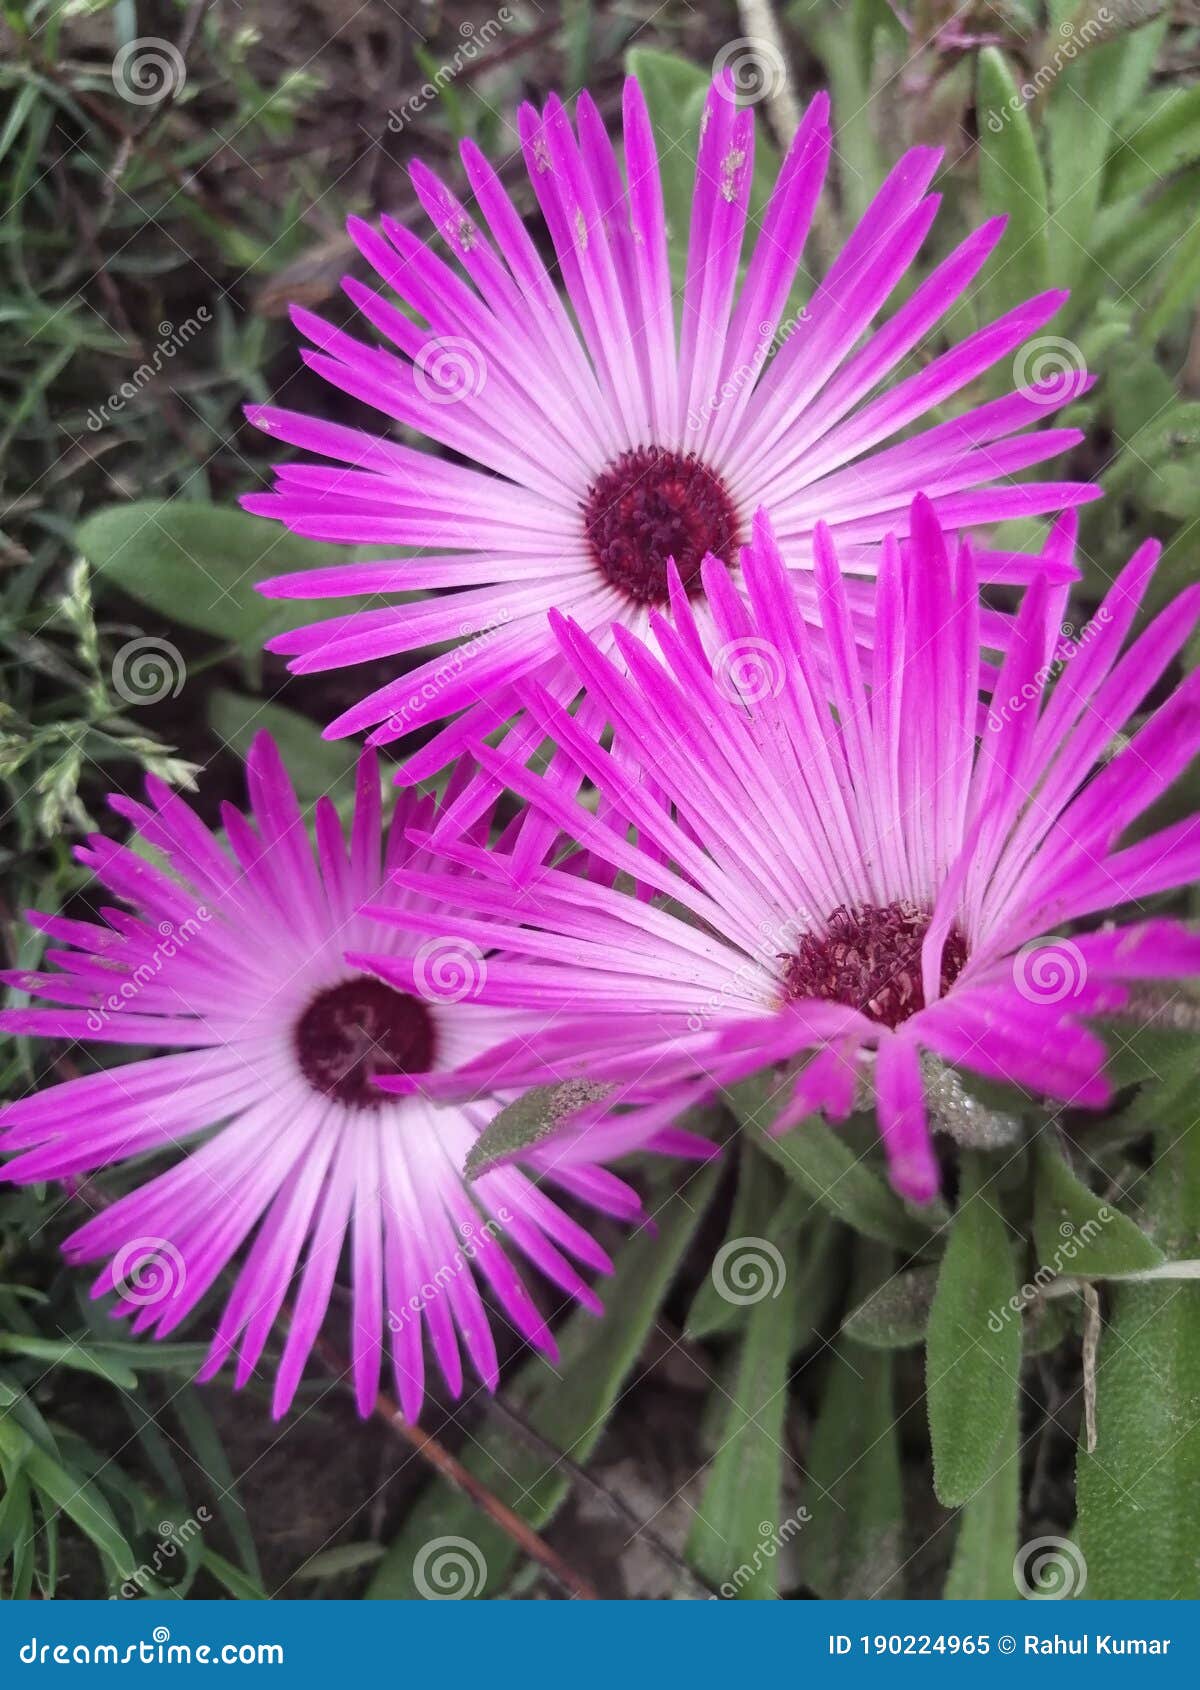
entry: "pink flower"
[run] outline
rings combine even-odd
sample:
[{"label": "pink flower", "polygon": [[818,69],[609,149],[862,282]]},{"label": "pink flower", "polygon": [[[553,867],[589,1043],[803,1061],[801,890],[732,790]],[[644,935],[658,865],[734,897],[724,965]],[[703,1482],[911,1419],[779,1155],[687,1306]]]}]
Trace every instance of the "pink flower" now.
[{"label": "pink flower", "polygon": [[[747,601],[715,559],[704,564],[707,615],[701,618],[676,580],[671,618],[654,617],[657,651],[618,629],[618,663],[576,623],[555,619],[561,653],[586,696],[578,720],[532,683],[521,695],[537,734],[551,735],[558,753],[546,773],[532,772],[511,748],[479,751],[484,770],[525,798],[543,822],[510,853],[469,842],[445,850],[475,875],[402,871],[405,888],[459,906],[459,940],[504,950],[490,961],[484,1002],[542,1014],[542,1030],[469,1063],[456,1077],[387,1083],[464,1096],[470,1083],[520,1085],[577,1074],[612,1083],[627,1144],[737,1080],[779,1064],[780,1130],[817,1109],[840,1121],[870,1083],[894,1186],[916,1202],[931,1199],[940,1184],[923,1101],[923,1054],[1065,1104],[1099,1107],[1109,1098],[1105,1043],[1088,1018],[1122,1008],[1131,982],[1200,973],[1200,938],[1172,919],[1139,916],[1146,904],[1200,873],[1200,820],[1192,815],[1128,844],[1123,837],[1200,748],[1200,674],[1189,677],[1126,739],[1127,726],[1186,642],[1200,614],[1200,586],[1189,587],[1121,652],[1160,550],[1142,545],[1078,635],[1060,629],[1065,594],[1036,577],[1025,594],[987,713],[980,709],[979,595],[970,548],[949,551],[929,500],[913,502],[910,549],[886,541],[880,566],[874,653],[865,679],[856,653],[852,600],[830,531],[817,529],[814,576],[829,672],[791,592],[788,569],[762,515],[741,564]],[[1072,551],[1072,520],[1062,519],[1049,547],[1064,562]],[[538,860],[559,831],[586,855]],[[406,964],[381,957],[379,974],[403,986]],[[1094,917],[1125,904],[1129,918],[1096,926]],[[586,1144],[596,1108],[578,1119],[577,1143]],[[581,860],[606,867],[604,878],[571,872]],[[710,621],[720,644],[711,660],[701,642]]]},{"label": "pink flower", "polygon": [[[429,899],[389,888],[388,870],[428,868],[430,859],[406,841],[406,828],[429,824],[431,804],[403,796],[385,846],[375,758],[362,758],[349,849],[332,802],[317,804],[315,861],[300,809],[272,739],[259,735],[247,760],[252,821],[226,806],[227,845],[217,840],[182,799],[151,776],[146,805],[116,797],[111,804],[169,864],[169,871],[99,834],[77,855],[133,912],[102,908],[98,922],[37,914],[29,918],[60,947],[46,953],[56,972],[6,974],[7,982],[64,1007],[9,1010],[0,1019],[8,1032],[153,1047],[160,1053],[48,1087],[0,1112],[0,1150],[14,1155],[2,1175],[19,1183],[64,1178],[163,1153],[181,1153],[171,1169],[143,1179],[72,1234],[64,1248],[72,1263],[106,1259],[92,1295],[117,1292],[116,1313],[164,1338],[189,1315],[246,1244],[201,1377],[210,1377],[237,1351],[236,1384],[251,1377],[288,1296],[294,1297],[273,1395],[276,1416],[289,1407],[325,1314],[342,1251],[347,1248],[353,1295],[347,1324],[360,1412],[371,1410],[386,1349],[406,1416],[417,1417],[424,1394],[423,1332],[454,1395],[463,1387],[462,1349],[489,1389],[497,1382],[497,1351],[477,1280],[486,1282],[501,1313],[523,1338],[553,1356],[554,1338],[499,1241],[504,1237],[563,1294],[598,1312],[600,1304],[577,1268],[608,1272],[608,1255],[530,1176],[550,1178],[569,1198],[627,1220],[639,1214],[638,1195],[589,1157],[530,1155],[527,1172],[507,1165],[465,1184],[463,1162],[499,1102],[439,1108],[378,1090],[379,1075],[453,1067],[531,1022],[529,1015],[494,1010],[475,1002],[487,965],[482,953],[447,937],[424,941],[404,926],[405,909],[432,911]],[[408,959],[413,985],[401,993],[345,963],[345,948],[380,948]],[[395,919],[383,928],[357,912],[380,897]]]},{"label": "pink flower", "polygon": [[[905,534],[912,495],[924,490],[947,525],[969,529],[1074,505],[1099,492],[1075,481],[1009,479],[1078,443],[1076,431],[1031,426],[1089,385],[1081,369],[1047,383],[1024,381],[1018,349],[1049,320],[1066,295],[1046,292],[933,356],[939,324],[964,295],[1002,234],[1003,218],[986,223],[943,259],[878,328],[873,326],[920,251],[938,210],[936,149],[914,148],[897,163],[828,273],[800,305],[795,284],[831,150],[826,96],[811,102],[761,216],[750,219],[754,114],[736,110],[728,81],[711,89],[700,136],[682,292],[673,289],[658,160],[642,91],[632,79],[625,88],[623,170],[591,98],[579,95],[574,129],[560,100],[519,115],[526,166],[558,260],[552,275],[493,170],[470,141],[461,150],[475,206],[470,211],[420,162],[411,166],[415,192],[455,262],[446,262],[399,221],[350,222],[352,238],[393,299],[347,277],[344,290],[389,349],[363,342],[297,307],[306,363],[338,388],[453,454],[454,462],[398,441],[267,405],[249,408],[251,420],[281,440],[327,461],[280,464],[274,490],[246,498],[246,507],[324,541],[402,548],[412,555],[284,575],[263,590],[293,600],[366,595],[375,603],[271,641],[303,673],[395,658],[446,641],[456,647],[373,690],[330,724],[331,737],[368,730],[376,745],[457,717],[409,760],[407,775],[420,780],[515,712],[517,682],[532,675],[561,699],[573,681],[547,625],[547,611],[560,608],[611,650],[612,623],[643,637],[666,597],[668,559],[673,559],[700,625],[708,625],[700,565],[710,551],[734,568],[757,507],[769,509],[804,616],[817,619],[812,537],[823,519],[838,543],[856,641],[869,650],[877,545],[886,532]],[[936,423],[922,422],[1010,360],[1013,391]],[[982,549],[976,559],[982,580],[1022,584],[1044,565],[1022,552]],[[990,612],[984,623],[1002,642],[1004,618]],[[436,596],[394,603],[395,595],[432,590]]]}]

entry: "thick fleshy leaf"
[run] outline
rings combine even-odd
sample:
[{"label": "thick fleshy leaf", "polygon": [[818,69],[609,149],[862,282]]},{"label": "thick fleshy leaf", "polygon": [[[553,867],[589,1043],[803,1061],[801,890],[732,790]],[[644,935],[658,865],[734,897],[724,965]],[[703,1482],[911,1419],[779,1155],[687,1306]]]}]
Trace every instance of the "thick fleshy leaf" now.
[{"label": "thick fleshy leaf", "polygon": [[787,1465],[785,1420],[788,1398],[789,1364],[797,1326],[798,1288],[794,1280],[774,1296],[767,1292],[750,1306],[736,1368],[728,1388],[728,1411],[720,1423],[718,1448],[707,1476],[704,1492],[687,1544],[688,1561],[721,1595],[746,1599],[773,1599],[780,1594],[781,1556],[786,1545],[805,1522],[783,1504],[785,1469]]},{"label": "thick fleshy leaf", "polygon": [[1056,1273],[1084,1278],[1139,1272],[1163,1262],[1163,1253],[1132,1219],[1096,1194],[1075,1175],[1047,1133],[1037,1144],[1034,1223],[1034,1239],[1039,1264],[1053,1268]]},{"label": "thick fleshy leaf", "polygon": [[908,1211],[903,1202],[840,1134],[813,1117],[775,1139],[767,1130],[788,1099],[769,1075],[761,1075],[733,1087],[730,1101],[737,1116],[769,1156],[827,1211],[868,1238],[912,1252],[931,1246],[930,1229]]},{"label": "thick fleshy leaf", "polygon": [[559,1083],[535,1086],[500,1110],[472,1145],[466,1159],[463,1171],[468,1180],[476,1179],[489,1170],[552,1137],[578,1112],[603,1098],[611,1088],[581,1080],[570,1080]]},{"label": "thick fleshy leaf", "polygon": [[1028,113],[1007,61],[997,48],[987,47],[980,53],[978,64],[977,119],[980,142],[980,193],[988,215],[1006,215],[1008,222],[996,261],[983,281],[983,290],[989,315],[997,315],[1048,287],[1047,188],[1037,143]]},{"label": "thick fleshy leaf", "polygon": [[98,574],[173,624],[178,622],[253,652],[271,635],[302,620],[293,607],[266,600],[255,590],[257,581],[284,572],[346,562],[346,552],[296,536],[281,527],[269,527],[243,512],[192,501],[137,501],[97,511],[80,525],[75,536],[78,548]]},{"label": "thick fleshy leaf", "polygon": [[215,689],[208,697],[208,721],[214,735],[244,758],[256,734],[265,730],[274,737],[293,779],[298,797],[306,804],[325,794],[337,799],[352,792],[358,748],[349,742],[331,742],[322,738],[319,728],[310,720],[285,706],[249,697],[224,689]]},{"label": "thick fleshy leaf", "polygon": [[944,1592],[946,1600],[1012,1600],[1016,1594],[1013,1567],[1018,1548],[1018,1523],[1020,1491],[1019,1435],[1017,1405],[1014,1400],[1012,1416],[993,1455],[991,1473],[965,1505],[960,1516],[955,1549]]},{"label": "thick fleshy leaf", "polygon": [[1104,183],[1106,201],[1115,201],[1158,183],[1167,175],[1200,157],[1200,87],[1172,88],[1144,115],[1128,127],[1121,143],[1110,156]]},{"label": "thick fleshy leaf", "polygon": [[844,1318],[842,1331],[857,1342],[875,1348],[889,1349],[910,1347],[922,1342],[926,1334],[939,1271],[935,1265],[917,1267],[889,1277]]},{"label": "thick fleshy leaf", "polygon": [[[1115,1286],[1110,1317],[1100,1341],[1096,1366],[1096,1448],[1080,1447],[1077,1473],[1078,1537],[1088,1570],[1087,1596],[1099,1599],[1200,1599],[1200,1560],[1196,1547],[1196,1523],[1200,1516],[1200,1283],[1168,1280]],[[1147,1207],[1153,1238],[1172,1259],[1195,1254],[1200,1227],[1200,1135],[1195,1112],[1195,1055],[1175,1066],[1146,1100],[1147,1117],[1155,1120],[1157,1159],[1149,1176]]]},{"label": "thick fleshy leaf", "polygon": [[727,1296],[727,1276],[719,1266],[724,1260],[735,1261],[738,1246],[767,1242],[774,1248],[778,1245],[771,1228],[784,1186],[783,1176],[752,1139],[743,1137],[739,1159],[736,1192],[725,1239],[690,1308],[684,1328],[689,1339],[701,1340],[741,1324],[745,1306]]},{"label": "thick fleshy leaf", "polygon": [[[806,1462],[809,1478],[808,1507],[812,1517],[801,1540],[804,1581],[822,1598],[848,1600],[902,1596],[900,1579],[904,1558],[903,1502],[897,1413],[894,1398],[894,1359],[888,1352],[860,1346],[842,1335],[834,1346],[821,1404]],[[861,1300],[870,1285],[888,1270],[888,1253],[864,1246],[856,1281],[856,1294]]]},{"label": "thick fleshy leaf", "polygon": [[1021,1359],[1021,1327],[1014,1258],[1008,1230],[988,1188],[987,1165],[978,1154],[963,1158],[962,1184],[930,1316],[927,1343],[927,1398],[937,1496],[948,1507],[966,1502],[992,1473],[994,1452],[1015,1409]]}]

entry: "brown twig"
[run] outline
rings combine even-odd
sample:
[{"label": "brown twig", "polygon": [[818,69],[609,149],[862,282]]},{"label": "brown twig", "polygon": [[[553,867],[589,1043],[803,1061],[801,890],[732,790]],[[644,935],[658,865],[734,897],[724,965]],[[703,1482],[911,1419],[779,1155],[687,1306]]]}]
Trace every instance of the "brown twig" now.
[{"label": "brown twig", "polygon": [[[381,1389],[375,1400],[373,1411],[399,1437],[406,1442],[444,1479],[464,1494],[511,1539],[521,1551],[539,1564],[574,1598],[596,1600],[597,1593],[592,1585],[578,1573],[526,1522],[496,1496],[431,1434],[406,1420],[394,1399]],[[343,1383],[348,1379],[350,1369],[343,1359],[324,1339],[318,1338],[315,1348],[330,1371]]]}]

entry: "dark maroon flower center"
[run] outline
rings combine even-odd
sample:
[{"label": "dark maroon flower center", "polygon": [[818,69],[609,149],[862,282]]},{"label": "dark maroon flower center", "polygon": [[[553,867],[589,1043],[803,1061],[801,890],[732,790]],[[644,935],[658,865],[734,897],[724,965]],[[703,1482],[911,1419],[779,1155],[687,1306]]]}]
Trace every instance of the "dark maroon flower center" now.
[{"label": "dark maroon flower center", "polygon": [[[928,912],[897,902],[887,906],[838,907],[830,916],[822,933],[803,937],[794,952],[785,956],[784,985],[787,999],[820,998],[858,1009],[872,1019],[893,1029],[925,1006],[922,983],[921,948],[932,917]],[[967,959],[967,944],[961,932],[952,926],[942,952],[941,992],[945,992],[955,982]]]},{"label": "dark maroon flower center", "polygon": [[638,604],[660,605],[668,602],[667,562],[673,558],[689,597],[699,592],[701,563],[709,551],[729,564],[735,561],[740,538],[738,516],[722,481],[694,455],[644,445],[623,453],[594,483],[583,504],[585,531],[598,567],[606,579]]},{"label": "dark maroon flower center", "polygon": [[373,1083],[375,1076],[424,1072],[429,1068],[435,1052],[435,1031],[429,1008],[421,999],[396,991],[376,979],[361,975],[319,993],[301,1015],[293,1036],[301,1072],[316,1091],[355,1108],[379,1107],[386,1097]]}]

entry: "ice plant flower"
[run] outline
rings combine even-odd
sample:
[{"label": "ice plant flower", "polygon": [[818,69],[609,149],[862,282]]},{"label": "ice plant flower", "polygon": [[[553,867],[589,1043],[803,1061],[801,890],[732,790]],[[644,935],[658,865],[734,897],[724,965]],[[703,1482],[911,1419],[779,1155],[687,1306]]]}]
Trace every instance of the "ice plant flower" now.
[{"label": "ice plant flower", "polygon": [[[824,676],[768,523],[760,515],[741,565],[748,603],[715,559],[703,566],[708,612],[723,642],[711,663],[702,648],[699,617],[677,580],[671,618],[656,617],[656,650],[619,629],[617,663],[578,625],[556,618],[559,647],[586,691],[587,719],[578,721],[532,682],[523,696],[534,722],[560,749],[547,773],[527,769],[511,749],[480,749],[482,764],[609,870],[606,882],[584,883],[559,852],[548,867],[470,844],[446,849],[475,876],[402,872],[406,888],[460,905],[459,939],[506,950],[489,968],[486,1001],[542,1010],[538,1038],[489,1053],[454,1079],[526,1084],[579,1073],[614,1083],[631,1134],[758,1070],[779,1071],[780,1129],[817,1109],[842,1120],[871,1085],[893,1185],[911,1200],[929,1200],[940,1184],[924,1099],[924,1055],[1068,1104],[1099,1107],[1109,1096],[1103,1039],[1088,1018],[1122,1008],[1132,981],[1200,973],[1200,936],[1141,907],[1200,872],[1200,818],[1190,816],[1131,844],[1122,838],[1200,747],[1200,676],[1188,677],[1127,740],[1121,737],[1198,622],[1200,587],[1191,586],[1122,650],[1156,563],[1158,545],[1141,546],[1076,638],[1060,633],[1064,593],[1035,578],[1024,595],[990,705],[980,714],[979,592],[970,547],[948,548],[929,501],[915,501],[908,550],[888,540],[880,564],[874,657],[865,677],[855,655],[852,599],[828,529],[816,531],[815,584],[830,669]],[[1071,550],[1071,518],[1052,535],[1052,550]],[[580,798],[582,775],[596,786],[600,811]],[[1131,919],[1095,925],[1097,915],[1123,906]]]},{"label": "ice plant flower", "polygon": [[[597,1311],[600,1304],[577,1268],[607,1272],[608,1255],[536,1182],[543,1175],[577,1201],[628,1220],[640,1207],[632,1188],[590,1160],[537,1156],[464,1183],[463,1160],[498,1105],[440,1107],[382,1092],[377,1076],[454,1066],[531,1019],[476,1004],[470,996],[485,965],[479,953],[406,932],[402,911],[429,901],[388,887],[388,870],[427,865],[405,832],[430,821],[430,804],[403,795],[385,840],[374,755],[362,757],[349,847],[332,801],[317,804],[315,857],[298,803],[273,741],[260,735],[247,760],[252,820],[226,805],[226,844],[215,838],[185,801],[151,776],[145,804],[117,796],[111,804],[166,861],[163,867],[99,834],[77,855],[132,912],[104,907],[95,922],[36,913],[29,919],[51,939],[50,972],[5,975],[6,981],[57,1006],[10,1010],[0,1020],[8,1032],[154,1047],[160,1054],[73,1078],[15,1102],[0,1113],[0,1149],[13,1156],[1,1172],[16,1183],[61,1179],[172,1151],[180,1158],[90,1218],[64,1245],[72,1263],[107,1259],[92,1294],[117,1293],[115,1311],[162,1338],[177,1328],[248,1242],[200,1377],[209,1378],[237,1351],[236,1384],[251,1376],[297,1278],[273,1398],[277,1416],[288,1409],[323,1319],[344,1247],[351,1281],[350,1352],[360,1412],[373,1405],[385,1349],[390,1349],[399,1400],[410,1419],[421,1411],[424,1332],[451,1392],[462,1390],[462,1349],[489,1388],[497,1381],[497,1346],[476,1278],[486,1282],[503,1317],[528,1341],[553,1355],[553,1337],[501,1244],[507,1239],[560,1291]],[[415,960],[415,985],[403,994],[345,964],[346,947],[379,947]],[[357,912],[382,897],[399,920],[381,929]]]},{"label": "ice plant flower", "polygon": [[[984,224],[944,258],[883,323],[874,326],[923,245],[940,202],[928,191],[941,155],[921,146],[902,156],[819,285],[795,284],[831,150],[827,97],[812,100],[751,239],[747,239],[754,156],[754,113],[736,108],[728,75],[711,88],[701,128],[682,287],[673,288],[662,184],[647,106],[635,79],[624,88],[623,169],[593,101],[581,93],[573,125],[560,99],[519,114],[524,160],[558,263],[552,275],[496,174],[470,140],[461,147],[471,209],[419,162],[411,166],[414,189],[451,261],[391,217],[378,230],[352,219],[349,232],[385,291],[346,278],[347,295],[386,346],[367,343],[297,307],[307,364],[336,387],[455,456],[454,461],[373,433],[268,405],[250,407],[249,418],[280,441],[326,460],[281,463],[273,490],[247,496],[245,506],[318,540],[406,549],[408,555],[286,574],[263,590],[300,601],[366,595],[366,605],[271,641],[299,673],[384,661],[449,641],[455,646],[370,692],[330,724],[331,737],[368,730],[373,744],[449,722],[410,758],[408,777],[424,779],[472,739],[512,716],[517,678],[532,674],[559,697],[571,681],[546,619],[558,607],[604,642],[614,622],[642,636],[666,599],[670,559],[702,624],[701,561],[712,552],[734,569],[756,508],[768,507],[807,617],[817,616],[811,547],[818,518],[830,525],[839,546],[856,637],[869,649],[874,557],[885,532],[904,532],[913,493],[924,489],[947,524],[962,529],[1069,507],[1098,491],[1073,481],[1008,479],[1077,443],[1075,430],[1031,428],[1088,385],[1082,368],[1048,369],[1019,352],[1067,297],[1048,291],[940,351],[937,326],[969,287],[1002,234],[1003,218]],[[1023,583],[1038,565],[1026,554],[985,549],[976,560],[983,580]],[[1010,365],[1012,392],[927,423],[992,369]],[[450,588],[453,594],[394,602],[394,596]]]}]

